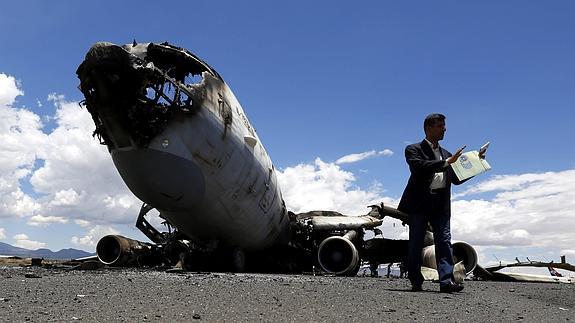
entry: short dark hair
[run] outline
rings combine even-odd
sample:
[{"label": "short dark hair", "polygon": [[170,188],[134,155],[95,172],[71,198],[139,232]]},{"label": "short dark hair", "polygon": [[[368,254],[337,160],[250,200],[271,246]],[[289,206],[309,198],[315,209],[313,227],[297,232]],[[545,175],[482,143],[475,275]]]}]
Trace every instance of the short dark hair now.
[{"label": "short dark hair", "polygon": [[435,125],[438,122],[443,121],[447,118],[442,114],[437,113],[433,113],[426,116],[426,117],[424,121],[424,131],[426,131],[427,127],[431,127]]}]

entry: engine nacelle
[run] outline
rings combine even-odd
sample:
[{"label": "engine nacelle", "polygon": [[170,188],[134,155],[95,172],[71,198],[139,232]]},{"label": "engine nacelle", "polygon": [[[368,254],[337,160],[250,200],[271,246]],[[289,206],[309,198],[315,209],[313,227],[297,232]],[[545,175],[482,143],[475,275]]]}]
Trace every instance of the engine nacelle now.
[{"label": "engine nacelle", "polygon": [[322,269],[327,272],[338,275],[342,275],[355,276],[359,270],[360,260],[359,254],[352,240],[357,237],[357,232],[352,230],[343,236],[332,236],[323,240],[319,246],[318,251],[318,262]]},{"label": "engine nacelle", "polygon": [[[477,265],[478,258],[477,253],[473,247],[467,243],[461,241],[452,243],[454,263],[462,261],[465,268],[466,275],[472,272]],[[434,245],[431,245],[424,248],[422,253],[423,261],[423,266],[432,268],[437,269],[435,257],[435,252]]]},{"label": "engine nacelle", "polygon": [[141,265],[145,262],[148,262],[143,260],[152,258],[154,251],[154,246],[151,244],[127,238],[120,235],[107,235],[100,239],[97,244],[96,251],[98,259],[104,264],[114,266],[128,266]]},{"label": "engine nacelle", "polygon": [[460,241],[453,243],[453,255],[455,263],[462,261],[464,265],[466,270],[466,274],[472,273],[477,265],[478,261],[478,256],[476,251],[470,244]]}]

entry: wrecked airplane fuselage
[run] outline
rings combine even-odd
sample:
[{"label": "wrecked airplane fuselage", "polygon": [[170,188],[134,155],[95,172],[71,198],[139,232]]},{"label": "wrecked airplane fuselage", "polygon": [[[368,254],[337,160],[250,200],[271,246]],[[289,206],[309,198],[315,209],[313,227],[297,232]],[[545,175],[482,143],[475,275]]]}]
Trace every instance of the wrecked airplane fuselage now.
[{"label": "wrecked airplane fuselage", "polygon": [[97,43],[89,51],[77,72],[81,82],[80,88],[85,97],[85,104],[96,125],[95,135],[106,145],[121,176],[132,192],[143,201],[159,210],[161,217],[187,237],[205,246],[218,242],[247,249],[262,248],[287,241],[289,221],[277,183],[273,165],[234,95],[218,73],[194,55],[183,49],[166,44],[138,44],[119,46],[108,43]]}]

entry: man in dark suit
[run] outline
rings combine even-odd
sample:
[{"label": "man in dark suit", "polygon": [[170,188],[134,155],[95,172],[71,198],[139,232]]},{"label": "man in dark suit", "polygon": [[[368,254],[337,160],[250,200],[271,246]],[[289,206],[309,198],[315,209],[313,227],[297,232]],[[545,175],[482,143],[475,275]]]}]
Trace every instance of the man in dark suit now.
[{"label": "man in dark suit", "polygon": [[450,223],[450,190],[451,184],[461,184],[450,165],[458,159],[465,147],[458,149],[454,155],[439,146],[439,141],[444,138],[445,129],[445,116],[441,114],[430,114],[425,119],[424,124],[425,138],[422,142],[406,146],[405,155],[411,174],[397,209],[409,215],[409,230],[408,275],[411,282],[413,291],[421,291],[424,279],[421,273],[422,255],[425,234],[429,223],[433,229],[436,260],[440,283],[440,291],[449,293],[462,291],[463,285],[455,283],[453,275],[454,264],[452,254]]}]

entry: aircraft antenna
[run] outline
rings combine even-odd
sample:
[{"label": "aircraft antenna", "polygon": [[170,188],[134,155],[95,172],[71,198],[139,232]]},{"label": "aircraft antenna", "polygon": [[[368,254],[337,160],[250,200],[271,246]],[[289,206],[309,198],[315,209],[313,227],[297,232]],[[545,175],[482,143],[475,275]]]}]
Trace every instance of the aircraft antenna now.
[{"label": "aircraft antenna", "polygon": [[499,265],[501,265],[501,260],[494,254],[491,255],[499,262]]}]

